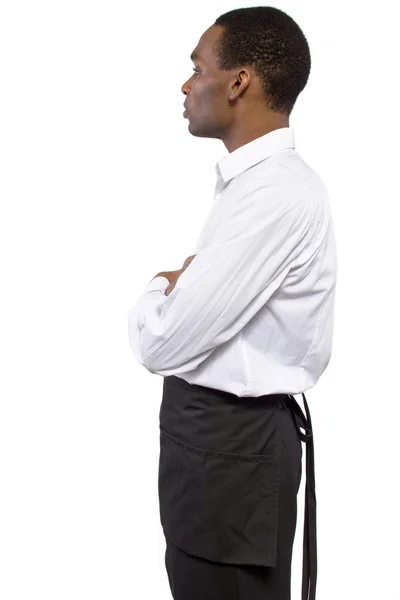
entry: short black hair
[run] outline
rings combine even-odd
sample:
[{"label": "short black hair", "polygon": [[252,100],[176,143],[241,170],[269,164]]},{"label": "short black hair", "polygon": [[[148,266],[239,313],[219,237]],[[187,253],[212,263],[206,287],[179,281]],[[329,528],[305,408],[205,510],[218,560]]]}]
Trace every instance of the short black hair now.
[{"label": "short black hair", "polygon": [[251,66],[259,77],[262,84],[263,96],[267,107],[272,111],[282,113],[289,116],[300,92],[305,88],[311,68],[311,59],[309,46],[304,34],[292,17],[277,8],[269,6],[258,6],[232,10],[219,16],[214,23],[224,28],[214,48],[219,70],[229,70],[242,66]]}]

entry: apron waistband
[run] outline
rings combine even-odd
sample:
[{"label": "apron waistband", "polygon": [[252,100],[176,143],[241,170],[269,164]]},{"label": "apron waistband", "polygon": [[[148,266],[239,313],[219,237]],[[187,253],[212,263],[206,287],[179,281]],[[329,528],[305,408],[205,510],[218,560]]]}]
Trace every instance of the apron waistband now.
[{"label": "apron waistband", "polygon": [[[302,600],[315,600],[316,592],[317,568],[317,543],[316,520],[316,504],[315,481],[313,435],[311,417],[305,394],[302,393],[306,413],[306,417],[293,395],[287,395],[283,402],[284,405],[288,407],[292,414],[301,440],[306,442],[306,476],[305,499],[304,531],[303,534],[303,563],[302,586]],[[302,432],[300,428],[304,429],[305,433]]]}]

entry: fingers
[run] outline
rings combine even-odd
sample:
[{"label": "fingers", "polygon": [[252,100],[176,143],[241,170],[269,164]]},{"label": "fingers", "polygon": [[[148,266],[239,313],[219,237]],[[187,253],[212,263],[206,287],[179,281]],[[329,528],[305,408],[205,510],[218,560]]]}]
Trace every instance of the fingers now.
[{"label": "fingers", "polygon": [[173,290],[176,284],[177,279],[168,285],[165,291],[165,295],[168,296]]},{"label": "fingers", "polygon": [[196,255],[192,255],[187,258],[186,259],[183,264],[183,268],[186,269]]},{"label": "fingers", "polygon": [[179,277],[182,273],[189,265],[196,255],[191,255],[184,261],[183,266],[178,272],[178,275],[174,281],[169,284],[165,290],[165,295],[168,296],[173,290]]}]

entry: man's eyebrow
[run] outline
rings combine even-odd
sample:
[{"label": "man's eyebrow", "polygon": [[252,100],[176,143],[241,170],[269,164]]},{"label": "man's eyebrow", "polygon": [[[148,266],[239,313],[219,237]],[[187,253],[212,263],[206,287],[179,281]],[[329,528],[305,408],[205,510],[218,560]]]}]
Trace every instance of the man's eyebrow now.
[{"label": "man's eyebrow", "polygon": [[191,54],[190,58],[193,62],[193,60],[197,60],[200,59],[199,55],[195,52],[197,51],[193,51]]}]

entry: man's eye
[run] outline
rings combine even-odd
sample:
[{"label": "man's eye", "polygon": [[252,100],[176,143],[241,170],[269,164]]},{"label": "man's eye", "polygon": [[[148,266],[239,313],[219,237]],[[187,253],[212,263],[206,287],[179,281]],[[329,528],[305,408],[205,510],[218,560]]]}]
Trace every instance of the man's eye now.
[{"label": "man's eye", "polygon": [[192,70],[196,73],[198,73],[199,75],[200,72],[194,68]]}]

